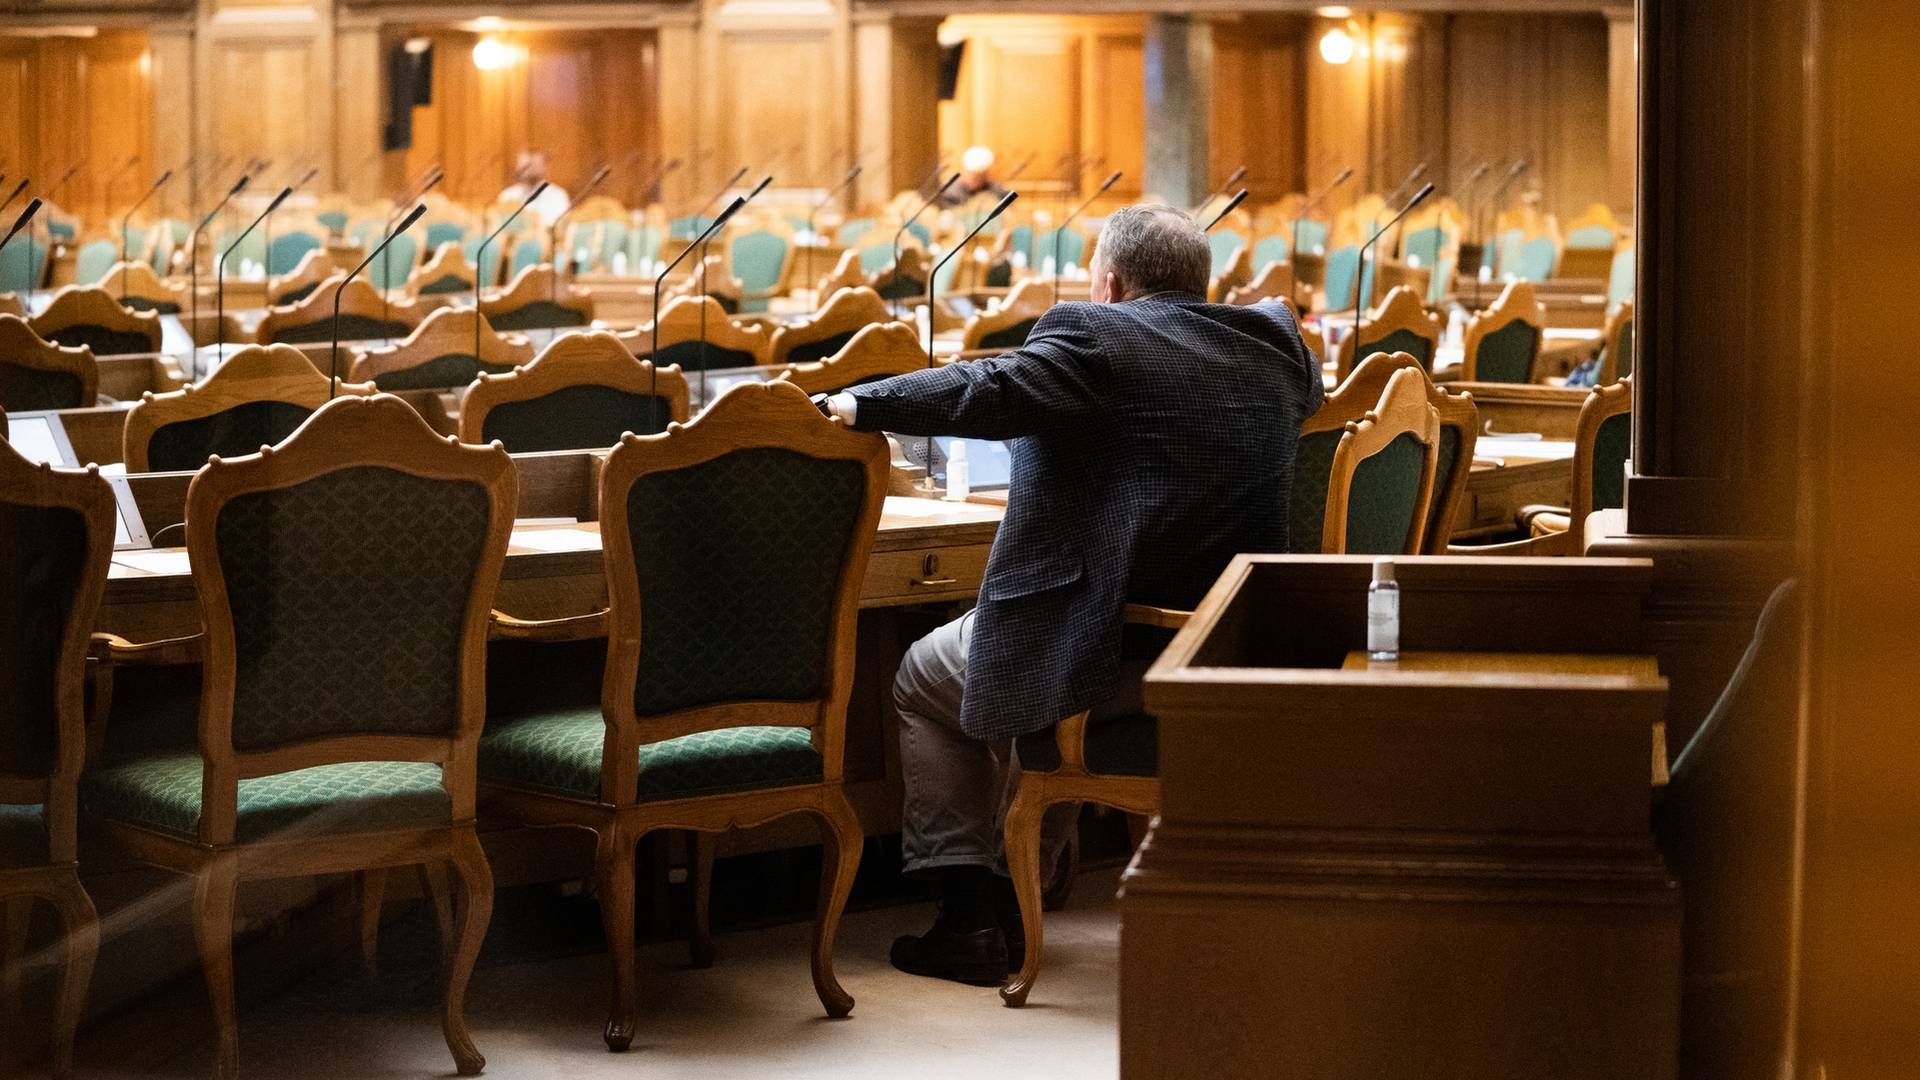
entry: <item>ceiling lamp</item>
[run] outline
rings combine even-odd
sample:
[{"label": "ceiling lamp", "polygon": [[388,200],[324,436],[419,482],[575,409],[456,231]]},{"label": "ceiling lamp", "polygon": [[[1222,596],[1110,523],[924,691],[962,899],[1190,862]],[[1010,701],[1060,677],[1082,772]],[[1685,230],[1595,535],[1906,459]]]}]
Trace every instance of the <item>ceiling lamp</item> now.
[{"label": "ceiling lamp", "polygon": [[474,64],[479,70],[488,71],[503,69],[513,64],[516,58],[515,50],[491,35],[480,39],[473,48],[472,53]]},{"label": "ceiling lamp", "polygon": [[1344,65],[1352,59],[1355,51],[1355,41],[1345,28],[1337,26],[1328,30],[1319,43],[1319,50],[1324,60],[1334,65]]}]

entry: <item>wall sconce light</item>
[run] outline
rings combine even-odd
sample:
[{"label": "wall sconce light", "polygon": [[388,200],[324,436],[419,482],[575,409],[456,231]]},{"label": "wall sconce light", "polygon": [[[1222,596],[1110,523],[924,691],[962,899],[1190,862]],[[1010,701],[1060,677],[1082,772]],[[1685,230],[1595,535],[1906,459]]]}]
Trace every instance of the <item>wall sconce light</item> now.
[{"label": "wall sconce light", "polygon": [[472,53],[474,64],[480,71],[492,71],[502,69],[512,65],[517,58],[516,49],[491,36],[487,36],[480,39],[473,48]]},{"label": "wall sconce light", "polygon": [[1355,40],[1345,28],[1336,26],[1325,33],[1319,43],[1319,51],[1326,62],[1337,65],[1344,65],[1352,60],[1355,50]]}]

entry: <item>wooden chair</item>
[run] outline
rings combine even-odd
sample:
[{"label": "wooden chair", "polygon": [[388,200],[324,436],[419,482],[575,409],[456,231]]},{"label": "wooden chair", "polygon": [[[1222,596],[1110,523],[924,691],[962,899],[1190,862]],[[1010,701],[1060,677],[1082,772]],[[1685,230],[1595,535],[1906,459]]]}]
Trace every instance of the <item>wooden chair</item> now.
[{"label": "wooden chair", "polygon": [[[728,270],[724,255],[715,252],[691,265],[685,275],[669,281],[664,296],[666,304],[680,298],[697,299],[704,295],[718,304],[723,312],[729,316],[740,313],[744,288],[740,281]],[[665,250],[672,250],[671,242]]]},{"label": "wooden chair", "polygon": [[261,344],[305,344],[329,342],[335,338],[334,293],[340,292],[338,337],[341,342],[406,336],[422,322],[422,312],[414,301],[384,301],[379,291],[363,276],[341,285],[344,274],[331,276],[307,297],[289,306],[272,308],[263,317],[255,335]]},{"label": "wooden chair", "polygon": [[1402,364],[1395,357],[1411,355],[1375,353],[1332,391],[1327,393],[1319,410],[1303,421],[1296,448],[1293,480],[1289,494],[1288,552],[1299,554],[1321,553],[1333,461],[1348,423],[1358,421],[1378,405],[1386,385]]},{"label": "wooden chair", "polygon": [[1400,369],[1418,371],[1429,404],[1434,407],[1439,425],[1434,486],[1422,547],[1424,554],[1447,554],[1453,530],[1468,499],[1466,491],[1479,432],[1478,409],[1469,393],[1452,394],[1433,382],[1414,357],[1405,353],[1375,353],[1360,364],[1343,387],[1354,401],[1381,399],[1389,381]]},{"label": "wooden chair", "polygon": [[1358,331],[1349,333],[1338,347],[1336,371],[1343,381],[1359,361],[1376,352],[1406,352],[1416,357],[1430,371],[1442,332],[1440,320],[1426,311],[1416,291],[1404,287],[1397,287],[1390,291],[1378,307],[1362,319]]},{"label": "wooden chair", "polygon": [[853,386],[927,368],[926,353],[914,329],[906,323],[888,322],[870,325],[858,332],[841,351],[823,361],[798,365],[781,373],[779,379],[798,386],[809,394],[835,393]]},{"label": "wooden chair", "polygon": [[29,320],[29,326],[43,339],[63,346],[88,348],[96,357],[103,356],[160,352],[162,333],[159,316],[152,312],[136,312],[122,306],[112,293],[98,286],[62,288],[41,313]]},{"label": "wooden chair", "polygon": [[410,335],[396,344],[356,350],[348,369],[348,378],[355,382],[370,382],[382,391],[464,388],[482,373],[503,374],[531,361],[536,353],[533,344],[520,335],[500,335],[481,317],[478,337],[479,351],[475,353],[476,332],[474,308],[442,308],[430,313]]},{"label": "wooden chair", "polygon": [[481,373],[468,390],[459,417],[459,439],[471,443],[503,442],[512,452],[613,448],[628,433],[649,435],[665,430],[671,422],[685,422],[689,412],[689,390],[681,370],[673,365],[657,371],[647,360],[637,360],[617,337],[604,331],[560,337],[528,364],[501,375]]},{"label": "wooden chair", "polygon": [[480,748],[490,807],[533,824],[586,826],[597,833],[596,878],[613,967],[613,1002],[604,1037],[611,1050],[624,1051],[634,1035],[634,846],[649,832],[666,828],[718,832],[803,813],[819,821],[825,853],[811,959],[815,990],[830,1017],[846,1016],[855,1003],[833,976],[833,943],[863,848],[862,828],[842,789],[847,704],[852,689],[857,603],[886,489],[887,457],[885,439],[826,422],[799,389],[775,382],[732,387],[695,421],[647,438],[628,435],[608,458],[601,476],[601,526],[610,600],[606,613],[542,623],[495,619],[516,636],[570,635],[569,622],[603,622],[610,643],[599,707],[492,715]]},{"label": "wooden chair", "polygon": [[816,296],[831,296],[850,288],[872,288],[870,276],[862,269],[861,252],[857,249],[850,249],[843,252],[831,270],[814,284]]},{"label": "wooden chair", "polygon": [[1014,285],[1007,294],[984,310],[968,318],[962,332],[962,351],[1001,349],[1012,350],[1022,346],[1038,320],[1052,306],[1053,284],[1049,279],[1027,278]]},{"label": "wooden chair", "polygon": [[683,296],[667,302],[659,314],[658,357],[649,355],[654,345],[653,323],[619,334],[618,338],[634,356],[691,371],[766,365],[770,350],[770,336],[762,325],[744,326],[731,320],[717,299]]},{"label": "wooden chair", "polygon": [[93,466],[81,473],[32,463],[0,440],[0,591],[9,598],[0,608],[0,684],[6,687],[7,706],[0,712],[0,899],[5,902],[10,948],[1,960],[8,994],[0,1003],[16,1039],[22,1037],[17,978],[32,901],[42,899],[55,909],[63,926],[59,938],[64,970],[55,1002],[51,1035],[53,1076],[72,1076],[74,1038],[101,938],[96,911],[77,874],[78,791],[87,751],[86,681],[90,636],[114,544],[115,506],[112,489]]},{"label": "wooden chair", "polygon": [[424,264],[412,270],[406,288],[409,294],[416,296],[471,293],[475,283],[476,269],[466,257],[460,242],[446,242],[437,246],[432,255]]},{"label": "wooden chair", "polygon": [[1584,525],[1591,512],[1624,506],[1625,464],[1632,454],[1632,380],[1630,376],[1614,383],[1593,388],[1582,405],[1576,427],[1570,504],[1566,507],[1528,506],[1520,510],[1520,524],[1529,529],[1529,539],[1509,543],[1452,548],[1452,553],[1514,555],[1578,555],[1584,550]]},{"label": "wooden chair", "polygon": [[186,537],[203,632],[196,640],[204,659],[197,749],[138,751],[96,766],[83,784],[86,806],[106,838],[139,860],[192,877],[194,926],[218,1033],[215,1076],[239,1072],[231,944],[238,879],[344,873],[427,863],[449,863],[459,886],[452,936],[444,960],[442,1028],[460,1074],[478,1074],[485,1064],[467,1032],[463,998],[492,909],[492,877],[474,829],[476,745],[484,722],[487,627],[515,512],[517,473],[504,450],[456,444],[435,434],[405,401],[380,395],[336,398],[277,449],[208,464],[187,493]]},{"label": "wooden chair", "polygon": [[1633,371],[1634,352],[1633,329],[1634,314],[1632,301],[1623,301],[1608,319],[1602,335],[1603,342],[1595,385],[1610,385],[1631,375]]},{"label": "wooden chair", "polygon": [[[1156,722],[1147,714],[1132,714],[1095,720],[1083,710],[1048,730],[1016,739],[1020,775],[1003,824],[1003,845],[1020,913],[1025,951],[1022,967],[999,991],[1005,1006],[1024,1006],[1042,965],[1044,950],[1043,877],[1046,869],[1039,864],[1042,829],[1047,810],[1057,804],[1090,802],[1142,817],[1157,814],[1160,803]],[[1191,613],[1128,603],[1123,614],[1128,624],[1174,630],[1184,625]]]},{"label": "wooden chair", "polygon": [[1250,248],[1242,243],[1225,257],[1225,262],[1218,273],[1211,277],[1208,289],[1208,299],[1212,302],[1224,302],[1225,298],[1235,290],[1249,284],[1253,277]]},{"label": "wooden chair", "polygon": [[115,263],[100,284],[125,307],[136,312],[153,312],[157,314],[179,314],[186,310],[190,299],[185,285],[169,283],[158,276],[146,261],[136,260],[131,263]]},{"label": "wooden chair", "polygon": [[898,263],[890,263],[872,274],[867,282],[882,299],[890,301],[900,300],[910,302],[926,295],[928,277],[932,271],[933,261],[929,253],[920,246],[903,246],[900,252]]},{"label": "wooden chair", "polygon": [[840,352],[856,334],[867,326],[890,322],[892,317],[887,305],[874,290],[863,286],[841,289],[830,296],[824,306],[805,322],[777,328],[773,333],[769,349],[769,363],[808,363],[823,360]]},{"label": "wooden chair", "polygon": [[[212,457],[241,457],[285,440],[331,397],[329,378],[314,367],[305,354],[291,345],[241,347],[207,378],[176,391],[159,394],[148,391],[126,416],[123,432],[123,459],[129,473],[199,470]],[[374,392],[374,386],[347,383],[339,386],[339,394],[362,395]]]},{"label": "wooden chair", "polygon": [[14,315],[0,315],[0,407],[12,412],[89,407],[96,403],[98,391],[98,368],[91,350],[84,347],[64,348],[42,339],[25,319]]},{"label": "wooden chair", "polygon": [[1546,317],[1544,306],[1537,301],[1532,283],[1516,280],[1507,284],[1493,305],[1472,317],[1465,331],[1461,380],[1529,384],[1535,381],[1537,360]]},{"label": "wooden chair", "polygon": [[1287,297],[1288,286],[1298,288],[1301,283],[1295,279],[1292,266],[1285,262],[1269,262],[1247,283],[1227,291],[1222,303],[1245,306],[1267,299],[1286,299],[1292,307],[1298,309],[1298,297]]},{"label": "wooden chair", "polygon": [[1378,405],[1357,422],[1347,422],[1331,466],[1321,549],[1327,554],[1420,554],[1433,496],[1439,436],[1438,414],[1426,399],[1423,374],[1402,370],[1391,376]]},{"label": "wooden chair", "polygon": [[543,263],[520,270],[506,289],[492,296],[482,296],[479,307],[491,325],[500,330],[523,330],[590,325],[593,320],[593,301],[589,291],[571,285],[554,292],[555,279],[552,264]]},{"label": "wooden chair", "polygon": [[308,297],[335,274],[344,274],[351,266],[339,266],[325,248],[308,251],[290,271],[283,275],[276,275],[267,283],[268,306],[286,306],[296,304]]},{"label": "wooden chair", "polygon": [[791,230],[779,216],[769,214],[738,227],[728,229],[727,248],[729,269],[742,284],[741,311],[764,311],[770,298],[785,294],[794,261]]}]

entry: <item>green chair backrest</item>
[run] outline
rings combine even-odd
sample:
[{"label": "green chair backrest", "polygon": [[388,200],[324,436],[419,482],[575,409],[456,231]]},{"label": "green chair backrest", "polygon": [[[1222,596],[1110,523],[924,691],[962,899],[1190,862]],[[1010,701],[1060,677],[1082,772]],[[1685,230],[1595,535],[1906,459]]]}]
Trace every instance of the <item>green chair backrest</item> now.
[{"label": "green chair backrest", "polygon": [[226,256],[226,274],[233,275],[238,273],[243,261],[249,261],[257,266],[264,264],[266,253],[266,238],[263,230],[257,229],[236,242],[237,231],[224,229],[214,242],[212,252],[215,259],[232,249]]},{"label": "green chair backrest", "polygon": [[465,224],[453,221],[434,221],[427,225],[425,231],[425,240],[427,251],[437,251],[444,243],[461,243],[465,241],[469,230]]},{"label": "green chair backrest", "polygon": [[1376,353],[1406,352],[1419,361],[1423,368],[1432,369],[1436,344],[1435,340],[1401,327],[1381,337],[1362,341],[1354,359],[1355,364]]},{"label": "green chair backrest", "polygon": [[1418,494],[1425,467],[1426,445],[1410,432],[1402,433],[1378,453],[1362,461],[1355,469],[1349,498],[1346,543],[1346,554],[1386,555],[1403,553],[1415,520]]},{"label": "green chair backrest", "polygon": [[1616,241],[1615,233],[1604,225],[1593,225],[1574,230],[1566,238],[1566,247],[1570,249],[1611,249]]},{"label": "green chair backrest", "polygon": [[844,246],[851,246],[856,243],[876,226],[877,222],[872,218],[858,218],[843,223],[837,231],[836,236],[837,242]]},{"label": "green chair backrest", "polygon": [[636,270],[641,259],[658,260],[667,232],[656,225],[647,225],[629,230],[626,241],[626,248],[630,270]]},{"label": "green chair backrest", "polygon": [[672,219],[669,223],[669,236],[678,239],[690,239],[697,236],[712,224],[713,218],[703,214],[686,216]]},{"label": "green chair backrest", "polygon": [[1358,247],[1348,246],[1334,250],[1326,256],[1324,283],[1327,305],[1331,310],[1338,311],[1350,309],[1354,300],[1354,292],[1358,269]]},{"label": "green chair backrest", "polygon": [[[1441,519],[1444,494],[1449,490],[1455,467],[1459,463],[1459,448],[1463,439],[1462,428],[1458,425],[1443,422],[1439,429],[1439,438],[1436,450],[1436,471],[1424,535],[1423,548],[1430,543],[1442,526]],[[1466,466],[1470,468],[1472,463],[1467,461]]]},{"label": "green chair backrest", "polygon": [[623,434],[649,435],[664,431],[669,419],[669,402],[663,398],[600,385],[578,383],[535,398],[498,404],[488,411],[482,425],[482,442],[500,441],[513,453],[610,448],[619,443]]},{"label": "green chair backrest", "polygon": [[148,439],[148,470],[153,472],[194,471],[206,464],[209,456],[238,456],[257,452],[263,446],[278,445],[311,416],[311,408],[286,402],[260,400],[246,402],[211,415],[162,425]]},{"label": "green chair backrest", "polygon": [[503,373],[513,370],[514,364],[479,363],[471,354],[452,353],[440,356],[408,368],[389,370],[374,376],[373,381],[378,389],[387,392],[402,390],[460,388],[467,386],[482,372]]},{"label": "green chair backrest", "polygon": [[1073,227],[1063,229],[1043,230],[1033,236],[1035,265],[1044,266],[1054,257],[1056,236],[1059,243],[1059,263],[1061,267],[1083,265],[1088,241],[1086,235]]},{"label": "green chair backrest", "polygon": [[1231,229],[1222,228],[1207,234],[1211,255],[1211,274],[1217,276],[1224,270],[1236,251],[1248,241],[1243,234]]},{"label": "green chair backrest", "polygon": [[1523,383],[1531,382],[1540,339],[1539,329],[1523,322],[1513,322],[1480,338],[1475,362],[1475,379],[1482,382]]},{"label": "green chair backrest", "polygon": [[120,256],[112,241],[103,239],[92,242],[81,247],[76,255],[75,274],[75,283],[81,285],[97,285],[108,276]]},{"label": "green chair backrest", "polygon": [[862,272],[869,275],[877,273],[889,265],[892,260],[892,249],[890,244],[878,243],[860,248],[860,268]]},{"label": "green chair backrest", "polygon": [[1593,510],[1618,509],[1624,505],[1624,466],[1631,454],[1631,413],[1622,412],[1609,417],[1602,421],[1596,434],[1592,465]]},{"label": "green chair backrest", "polygon": [[135,354],[154,351],[154,341],[149,335],[135,331],[117,330],[91,323],[82,323],[61,328],[48,336],[48,340],[65,347],[87,347],[95,357]]},{"label": "green chair backrest", "polygon": [[344,211],[323,211],[315,215],[317,221],[326,228],[333,235],[341,235],[345,233],[350,216]]},{"label": "green chair backrest", "polygon": [[323,245],[323,238],[303,230],[296,230],[273,237],[270,248],[267,253],[268,273],[275,276],[291,273],[308,252],[320,249]]},{"label": "green chair backrest", "polygon": [[1252,253],[1252,272],[1256,275],[1268,265],[1287,261],[1290,253],[1289,249],[1290,237],[1283,235],[1266,236],[1256,241]]},{"label": "green chair backrest", "polygon": [[1303,251],[1323,254],[1330,237],[1330,227],[1326,222],[1308,219],[1299,221],[1288,230],[1287,239],[1290,246],[1293,242],[1294,227],[1298,232],[1298,243]]},{"label": "green chair backrest", "polygon": [[1629,245],[1615,252],[1610,269],[1607,297],[1607,314],[1611,314],[1621,303],[1630,301],[1634,298],[1636,267],[1635,246]]},{"label": "green chair backrest", "polygon": [[1334,454],[1344,430],[1336,428],[1302,435],[1297,443],[1293,478],[1289,493],[1288,552],[1300,554],[1315,554],[1322,550],[1326,503]]},{"label": "green chair backrest", "polygon": [[20,292],[41,287],[44,280],[47,251],[45,244],[30,236],[20,235],[0,253],[0,292]]},{"label": "green chair backrest", "polygon": [[77,235],[77,226],[71,221],[49,221],[46,227],[47,235],[59,241],[73,241]]},{"label": "green chair backrest", "polygon": [[729,248],[732,271],[747,292],[762,292],[773,288],[779,281],[788,246],[787,238],[770,230],[753,230],[735,237]]},{"label": "green chair backrest", "polygon": [[539,264],[542,257],[542,245],[539,237],[530,235],[523,238],[513,245],[511,259],[508,270],[509,280],[527,268]]},{"label": "green chair backrest", "polygon": [[69,372],[26,367],[0,358],[0,408],[10,413],[40,410],[68,409],[92,406],[95,402],[83,400],[84,384],[79,377]]},{"label": "green chair backrest", "polygon": [[477,234],[463,241],[462,248],[466,261],[470,265],[475,265],[481,281],[485,285],[490,286],[498,282],[504,241],[498,238],[486,246],[483,260],[479,249],[487,238]]},{"label": "green chair backrest", "polygon": [[1445,241],[1445,231],[1437,225],[1409,233],[1406,238],[1404,247],[1405,255],[1410,266],[1433,268],[1439,260],[1441,250]]},{"label": "green chair backrest", "polygon": [[0,607],[0,699],[7,703],[0,711],[0,757],[9,773],[40,778],[51,776],[57,764],[59,725],[58,702],[63,689],[58,664],[75,603],[84,585],[89,541],[85,515],[68,507],[42,507],[0,500],[0,593],[8,598]]},{"label": "green chair backrest", "polygon": [[366,274],[376,289],[385,290],[404,286],[414,268],[418,254],[418,238],[409,232],[401,234],[393,238],[385,251],[368,266]]},{"label": "green chair backrest", "polygon": [[1558,252],[1551,237],[1538,237],[1522,245],[1516,264],[1507,269],[1521,280],[1533,282],[1545,281],[1552,276]]}]

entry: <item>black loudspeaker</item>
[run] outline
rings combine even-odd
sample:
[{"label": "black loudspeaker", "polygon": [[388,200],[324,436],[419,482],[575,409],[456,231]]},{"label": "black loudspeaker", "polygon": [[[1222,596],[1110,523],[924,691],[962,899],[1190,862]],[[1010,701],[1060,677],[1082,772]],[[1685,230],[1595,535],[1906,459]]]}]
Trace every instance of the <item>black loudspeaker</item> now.
[{"label": "black loudspeaker", "polygon": [[412,111],[415,106],[431,104],[433,50],[430,44],[416,52],[403,42],[394,44],[389,56],[389,111],[383,139],[384,148],[389,151],[410,149],[412,142]]},{"label": "black loudspeaker", "polygon": [[966,41],[962,40],[954,44],[942,46],[940,51],[939,72],[939,101],[951,101],[955,98],[960,71],[966,48]]}]

